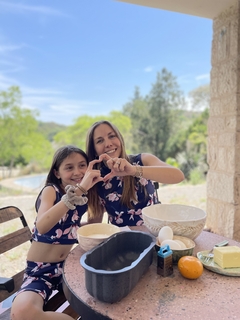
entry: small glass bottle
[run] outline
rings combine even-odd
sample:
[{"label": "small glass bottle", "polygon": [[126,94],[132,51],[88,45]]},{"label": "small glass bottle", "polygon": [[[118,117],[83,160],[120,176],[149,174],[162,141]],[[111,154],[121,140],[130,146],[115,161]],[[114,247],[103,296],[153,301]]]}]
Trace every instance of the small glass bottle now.
[{"label": "small glass bottle", "polygon": [[164,277],[170,276],[173,272],[172,254],[172,250],[170,249],[169,245],[164,245],[166,246],[160,247],[160,248],[157,255],[157,274],[161,275]]}]

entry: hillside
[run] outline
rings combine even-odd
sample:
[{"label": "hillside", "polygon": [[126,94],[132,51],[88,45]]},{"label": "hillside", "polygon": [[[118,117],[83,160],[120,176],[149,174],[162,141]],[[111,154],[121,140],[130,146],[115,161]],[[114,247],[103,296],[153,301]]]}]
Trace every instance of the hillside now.
[{"label": "hillside", "polygon": [[46,139],[50,141],[53,141],[53,137],[59,132],[65,129],[67,127],[64,125],[58,124],[54,122],[43,122],[39,121],[38,126],[38,131],[42,134],[43,134]]}]

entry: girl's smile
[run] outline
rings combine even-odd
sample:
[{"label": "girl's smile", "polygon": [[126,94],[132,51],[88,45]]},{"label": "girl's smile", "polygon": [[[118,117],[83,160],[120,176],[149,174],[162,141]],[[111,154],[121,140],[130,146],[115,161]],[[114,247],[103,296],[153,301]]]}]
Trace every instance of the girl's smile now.
[{"label": "girl's smile", "polygon": [[58,171],[56,170],[55,169],[55,174],[58,179],[61,179],[62,185],[64,189],[67,185],[73,185],[75,186],[76,184],[81,182],[87,169],[87,163],[84,157],[81,155],[77,153],[73,153],[65,159],[61,164]]}]

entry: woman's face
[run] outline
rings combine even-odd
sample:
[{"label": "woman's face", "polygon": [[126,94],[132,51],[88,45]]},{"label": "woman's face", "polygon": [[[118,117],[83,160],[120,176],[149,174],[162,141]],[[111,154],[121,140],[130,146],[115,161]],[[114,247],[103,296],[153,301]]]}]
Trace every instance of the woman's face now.
[{"label": "woman's face", "polygon": [[73,185],[75,186],[76,184],[81,182],[87,169],[87,162],[85,158],[81,155],[78,153],[73,152],[65,159],[63,161],[59,167],[59,169],[54,171],[55,176],[62,181],[62,185],[64,188],[68,185]]},{"label": "woman's face", "polygon": [[94,131],[93,139],[94,141],[94,146],[96,154],[99,156],[104,153],[108,154],[112,158],[116,157],[120,157],[122,149],[121,143],[115,132],[109,125],[105,124],[100,124]]}]

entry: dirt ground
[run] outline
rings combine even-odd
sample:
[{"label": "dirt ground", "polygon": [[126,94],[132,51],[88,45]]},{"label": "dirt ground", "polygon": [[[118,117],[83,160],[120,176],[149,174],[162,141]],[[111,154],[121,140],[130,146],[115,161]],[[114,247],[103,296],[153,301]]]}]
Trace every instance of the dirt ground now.
[{"label": "dirt ground", "polygon": [[[200,208],[206,210],[206,183],[199,185],[183,185],[165,186],[161,186],[158,190],[158,195],[161,202],[166,204],[169,203],[183,204],[195,206]],[[23,212],[30,227],[31,228],[35,219],[36,214],[35,211],[34,206],[37,194],[37,191],[32,193],[22,194],[15,196],[10,196],[0,195],[0,207],[3,207],[11,205],[18,207]],[[26,254],[29,246],[25,246],[18,249],[17,252],[10,253],[7,257],[5,254],[0,255],[0,275],[3,277],[7,277],[11,276],[19,270],[21,270],[25,265]],[[0,237],[4,231],[0,229]]]}]

